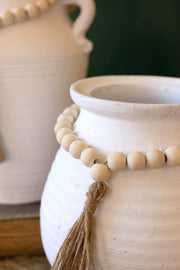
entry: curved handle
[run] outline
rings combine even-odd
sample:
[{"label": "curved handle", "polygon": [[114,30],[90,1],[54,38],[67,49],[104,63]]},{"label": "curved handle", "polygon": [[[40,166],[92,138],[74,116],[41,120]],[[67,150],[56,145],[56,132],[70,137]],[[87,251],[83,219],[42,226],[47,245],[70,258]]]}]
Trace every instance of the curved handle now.
[{"label": "curved handle", "polygon": [[93,43],[90,41],[85,37],[86,33],[86,32],[89,28],[94,18],[96,10],[95,4],[93,0],[63,0],[59,2],[61,3],[59,4],[66,5],[75,5],[80,7],[81,11],[80,15],[78,17],[75,22],[74,21],[72,32],[73,30],[73,34],[78,46],[81,48],[84,53],[90,53],[93,48]]},{"label": "curved handle", "polygon": [[5,155],[0,145],[0,163],[4,161],[5,159]]}]

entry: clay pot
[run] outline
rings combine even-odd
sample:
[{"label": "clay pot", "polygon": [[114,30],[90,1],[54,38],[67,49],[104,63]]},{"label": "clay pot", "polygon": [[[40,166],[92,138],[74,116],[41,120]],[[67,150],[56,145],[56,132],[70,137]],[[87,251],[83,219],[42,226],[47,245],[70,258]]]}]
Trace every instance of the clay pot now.
[{"label": "clay pot", "polygon": [[[110,187],[108,192],[100,204],[96,213],[91,258],[91,265],[90,270],[143,270],[147,269],[156,270],[163,269],[180,270],[180,262],[180,166],[169,168],[167,164],[161,168],[157,169],[146,168],[139,171],[125,170],[113,173],[109,182]],[[108,154],[115,151],[121,151],[127,154],[133,151],[141,151],[145,153],[150,149],[156,148],[163,150],[172,145],[180,145],[180,79],[162,77],[140,76],[105,76],[86,79],[73,84],[71,88],[71,94],[73,101],[81,107],[80,115],[75,124],[75,132],[89,145],[94,147],[104,154]],[[41,230],[43,243],[46,254],[51,264],[52,264],[61,245],[69,229],[82,211],[86,197],[85,194],[93,181],[90,175],[90,168],[84,166],[81,161],[73,158],[70,154],[61,148],[58,151],[47,181],[42,198],[41,213]]]},{"label": "clay pot", "polygon": [[[53,158],[58,146],[54,139],[53,128],[54,122],[59,111],[71,103],[68,90],[71,83],[86,76],[89,53],[92,48],[92,43],[85,38],[85,33],[89,27],[94,17],[95,12],[95,8],[93,0],[61,0],[58,4],[43,12],[36,18],[28,19],[23,22],[14,24],[0,28],[0,57],[1,61],[0,66],[0,139],[1,151],[5,153],[0,155],[5,157],[5,161],[0,163],[0,203],[12,204],[32,202],[40,200],[43,186]],[[13,11],[15,7],[24,7],[30,0],[0,0],[0,12],[7,10]],[[73,25],[67,10],[68,4],[73,4],[78,5],[81,9],[81,13]]]}]

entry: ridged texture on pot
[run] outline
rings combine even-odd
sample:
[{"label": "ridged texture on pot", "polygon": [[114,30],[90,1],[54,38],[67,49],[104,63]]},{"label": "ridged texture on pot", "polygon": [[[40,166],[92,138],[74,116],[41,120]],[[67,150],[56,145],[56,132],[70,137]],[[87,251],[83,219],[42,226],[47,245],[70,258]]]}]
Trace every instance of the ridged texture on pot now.
[{"label": "ridged texture on pot", "polygon": [[[174,168],[154,171],[143,172],[135,172],[127,171],[123,173],[114,173],[113,179],[110,182],[110,189],[103,201],[99,206],[97,218],[95,220],[95,232],[92,250],[92,270],[98,270],[102,268],[105,270],[114,269],[124,270],[135,269],[174,269],[178,270],[180,266],[180,186],[179,175],[180,171],[178,167]],[[41,217],[42,238],[43,240],[45,251],[51,264],[52,264],[59,248],[63,241],[68,230],[80,214],[82,210],[85,199],[85,194],[91,182],[90,178],[86,172],[89,168],[84,168],[79,161],[72,159],[67,152],[61,149],[61,153],[58,152],[55,163],[54,163],[42,198]],[[71,179],[67,178],[68,164],[71,164]],[[81,168],[81,173],[77,173],[77,169],[79,172]],[[172,180],[172,175],[176,176]]]},{"label": "ridged texture on pot", "polygon": [[[171,167],[165,166],[159,169],[145,169],[138,171],[125,170],[120,172],[114,172],[109,182],[109,190],[99,205],[96,215],[91,257],[91,265],[90,270],[171,270],[180,270],[180,167]],[[114,113],[108,111],[111,107],[108,100],[103,113],[100,100],[96,100],[96,106],[94,110],[98,109],[100,113],[94,113],[84,110],[88,103],[84,100],[83,109],[75,125],[75,130],[86,143],[93,146],[106,154],[112,151],[122,151],[126,153],[138,150],[145,152],[149,149],[160,146],[163,150],[172,144],[180,145],[180,127],[179,123],[180,105],[176,106],[175,113],[170,113],[168,118],[163,115],[167,113],[167,107],[159,110],[151,105],[151,110],[145,107],[142,116],[138,114],[141,104],[132,110],[127,110],[125,117],[122,113],[129,105],[132,109],[134,105],[121,104]],[[90,176],[90,168],[83,166],[80,161],[72,158],[69,153],[61,148],[57,153],[49,175],[42,198],[41,211],[41,228],[43,244],[48,258],[52,264],[67,232],[82,211],[88,186],[93,182]],[[133,81],[133,77],[129,77],[123,80],[122,76],[122,83]],[[150,78],[139,79],[143,83],[147,82]],[[152,116],[153,112],[157,117]],[[113,82],[116,78],[111,78]]]}]

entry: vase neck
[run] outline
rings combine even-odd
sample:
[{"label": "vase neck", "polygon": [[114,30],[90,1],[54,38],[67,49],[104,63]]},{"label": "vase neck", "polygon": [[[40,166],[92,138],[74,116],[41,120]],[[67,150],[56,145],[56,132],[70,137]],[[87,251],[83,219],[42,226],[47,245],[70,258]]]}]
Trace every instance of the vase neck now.
[{"label": "vase neck", "polygon": [[71,86],[71,93],[72,99],[81,107],[86,110],[94,113],[118,119],[127,119],[132,118],[141,119],[150,119],[156,117],[163,119],[172,117],[175,118],[180,117],[180,80],[175,78],[162,77],[144,76],[104,76],[81,80]]},{"label": "vase neck", "polygon": [[114,117],[113,114],[111,117],[100,114],[92,113],[86,110],[82,110],[79,117],[75,124],[75,133],[89,145],[97,149],[101,152],[105,154],[112,152],[120,151],[126,154],[132,151],[140,151],[144,153],[151,149],[161,149],[163,150],[172,145],[176,145],[180,146],[180,141],[179,137],[180,131],[179,118],[174,119],[168,118],[152,117],[148,119],[143,118],[142,116],[138,118],[132,115],[123,120],[120,115],[119,119]]}]

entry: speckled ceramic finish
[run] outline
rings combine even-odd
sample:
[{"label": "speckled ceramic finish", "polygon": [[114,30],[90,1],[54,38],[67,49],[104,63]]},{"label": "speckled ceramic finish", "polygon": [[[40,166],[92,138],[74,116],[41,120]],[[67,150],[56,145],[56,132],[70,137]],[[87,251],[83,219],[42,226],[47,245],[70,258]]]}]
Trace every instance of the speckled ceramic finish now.
[{"label": "speckled ceramic finish", "polygon": [[[92,248],[90,270],[161,270],[180,270],[180,167],[166,167],[158,169],[144,169],[140,171],[131,171],[127,169],[123,171],[114,173],[109,181],[110,186],[107,194],[99,206],[95,219],[95,225]],[[83,80],[74,84],[71,88],[72,99],[82,108],[80,115],[75,124],[75,130],[80,138],[103,153],[107,154],[113,151],[121,151],[127,153],[138,150],[146,153],[147,149],[158,148],[165,150],[168,146],[180,145],[180,80],[175,78],[139,76],[106,76]],[[86,191],[92,182],[90,175],[90,169],[81,164],[81,160],[76,160],[67,152],[60,148],[53,163],[42,197],[41,212],[41,231],[44,248],[51,265],[69,229],[80,214],[84,204]]]},{"label": "speckled ceramic finish", "polygon": [[[0,203],[11,204],[24,203],[36,201],[40,200],[43,187],[52,161],[57,150],[57,145],[54,139],[53,127],[57,114],[61,110],[71,102],[68,91],[71,83],[86,76],[88,61],[88,55],[92,48],[92,43],[85,38],[85,33],[89,27],[94,17],[95,12],[95,8],[93,0],[61,0],[57,5],[53,6],[47,11],[37,17],[27,21],[0,28],[0,140],[0,144],[6,158],[4,162],[0,163]],[[0,0],[0,11],[10,10],[14,10],[14,8],[23,6],[32,1],[26,0]],[[75,4],[81,7],[82,11],[73,25],[66,7],[70,4]]]}]

